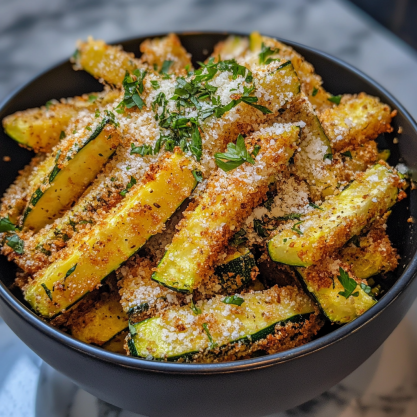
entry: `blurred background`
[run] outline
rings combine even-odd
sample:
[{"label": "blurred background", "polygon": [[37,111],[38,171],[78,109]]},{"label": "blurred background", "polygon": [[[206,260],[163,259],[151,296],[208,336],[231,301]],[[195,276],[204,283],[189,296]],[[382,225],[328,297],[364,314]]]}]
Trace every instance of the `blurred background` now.
[{"label": "blurred background", "polygon": [[[388,90],[417,118],[417,0],[157,0],[0,0],[0,101],[18,87],[46,68],[69,57],[73,53],[77,39],[84,39],[89,35],[111,42],[126,38],[171,31],[217,30],[249,33],[254,30],[314,47],[347,61],[373,78]],[[382,348],[382,360],[378,359],[381,352],[358,370],[352,380],[352,389],[345,381],[313,401],[279,416],[320,417],[324,416],[363,417],[417,417],[417,374],[415,370],[415,354],[417,347],[417,302],[412,310]],[[99,401],[81,390],[49,368],[17,338],[0,318],[0,417],[101,417],[132,416]],[[359,383],[374,374],[368,370],[371,365],[377,370],[366,391]]]},{"label": "blurred background", "polygon": [[413,94],[411,86],[416,84],[417,67],[417,0],[291,0],[120,0],[116,1],[102,0],[0,0],[0,99],[37,73],[60,60],[67,58],[74,51],[76,40],[90,35],[110,41],[151,33],[172,31],[207,30],[224,30],[246,32],[254,30],[306,44],[325,51],[345,60],[372,76],[395,95],[417,117],[417,95]]}]

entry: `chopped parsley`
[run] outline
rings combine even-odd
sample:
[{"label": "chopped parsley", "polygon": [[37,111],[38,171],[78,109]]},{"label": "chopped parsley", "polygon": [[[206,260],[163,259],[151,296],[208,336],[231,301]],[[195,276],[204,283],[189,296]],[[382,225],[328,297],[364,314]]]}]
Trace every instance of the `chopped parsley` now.
[{"label": "chopped parsley", "polygon": [[313,97],[317,95],[318,91],[319,91],[317,87],[314,87],[312,93],[312,95]]},{"label": "chopped parsley", "polygon": [[345,151],[347,152],[342,152],[341,155],[342,155],[351,159],[352,159],[352,155],[350,151]]},{"label": "chopped parsley", "polygon": [[295,227],[297,226],[304,222],[305,221],[300,221],[296,223],[291,227],[291,231],[292,230],[299,234],[299,235],[303,235],[303,233],[300,229],[300,228]]},{"label": "chopped parsley", "polygon": [[168,72],[170,68],[174,61],[168,60],[164,60],[164,61],[161,68],[160,73],[163,74],[168,74]]},{"label": "chopped parsley", "polygon": [[264,207],[269,211],[271,211],[273,203],[274,203],[274,199],[275,197],[273,195],[267,199],[263,204]]},{"label": "chopped parsley", "polygon": [[137,181],[132,175],[130,181],[127,185],[125,189],[120,192],[120,196],[121,195],[124,197],[137,182]]},{"label": "chopped parsley", "polygon": [[288,220],[299,220],[301,218],[302,214],[296,213],[290,213],[290,214],[278,217],[275,217],[275,220],[283,221]]},{"label": "chopped parsley", "polygon": [[88,101],[92,103],[93,103],[97,100],[98,96],[93,94],[90,94],[88,97]]},{"label": "chopped parsley", "polygon": [[236,233],[235,233],[230,242],[231,245],[237,247],[239,246],[248,240],[248,239],[246,236],[245,238],[246,232],[244,229],[241,229],[241,230]]},{"label": "chopped parsley", "polygon": [[194,314],[197,315],[201,314],[202,313],[201,309],[196,306],[193,301],[192,299],[191,302],[190,307]]},{"label": "chopped parsley", "polygon": [[231,304],[241,306],[244,302],[245,300],[237,295],[232,295],[234,296],[228,296],[223,299],[222,302],[226,304]]},{"label": "chopped parsley", "polygon": [[215,153],[215,161],[218,167],[227,172],[236,168],[243,164],[245,162],[252,164],[256,163],[253,158],[247,150],[243,136],[239,134],[237,139],[236,144],[232,143],[228,143],[227,147],[227,151],[224,153]]},{"label": "chopped parsley", "polygon": [[47,284],[42,283],[41,285],[44,289],[47,295],[51,302],[53,300],[52,298],[52,294],[51,292],[46,285]]},{"label": "chopped parsley", "polygon": [[[201,67],[193,73],[193,78],[177,77],[175,86],[174,95],[168,99],[163,92],[159,93],[152,103],[152,109],[160,127],[160,135],[154,146],[153,153],[157,153],[164,147],[166,151],[171,151],[178,145],[183,151],[192,153],[198,162],[202,157],[201,122],[212,116],[220,118],[228,111],[243,102],[257,109],[265,114],[271,113],[270,109],[257,104],[258,98],[254,95],[255,87],[251,71],[234,60],[230,60],[215,62],[212,57],[207,64],[200,63]],[[241,76],[248,85],[243,85],[243,93],[233,95],[229,104],[221,105],[220,97],[216,97],[217,87],[212,85],[208,82],[219,72],[232,72],[232,80]],[[170,112],[167,105],[169,101],[175,101],[175,110]],[[194,116],[189,116],[190,109],[195,110]],[[254,150],[254,156],[259,150],[258,146]]]},{"label": "chopped parsley", "polygon": [[61,131],[60,133],[59,140],[61,140],[65,138],[66,136],[65,131]]},{"label": "chopped parsley", "polygon": [[323,211],[324,209],[317,205],[311,202],[309,202],[309,206],[314,207],[312,208],[318,209]]},{"label": "chopped parsley", "polygon": [[156,89],[160,88],[160,86],[158,82],[159,81],[153,80],[150,81],[150,82],[153,89],[158,90]]},{"label": "chopped parsley", "polygon": [[130,153],[131,155],[136,154],[138,154],[142,156],[142,157],[148,155],[152,155],[153,151],[152,146],[144,144],[145,145],[135,146],[132,142],[131,144],[131,149]]},{"label": "chopped parsley", "polygon": [[53,101],[49,100],[51,101],[47,101],[45,105],[47,111],[49,111],[51,105],[53,105]]},{"label": "chopped parsley", "polygon": [[197,182],[202,182],[203,178],[203,176],[201,172],[202,171],[197,170],[193,170],[192,173]]},{"label": "chopped parsley", "polygon": [[333,159],[333,154],[331,153],[326,153],[323,158],[323,160],[329,159],[331,162]]},{"label": "chopped parsley", "polygon": [[100,113],[99,109],[96,109],[95,112],[95,118],[99,118],[100,117]]},{"label": "chopped parsley", "polygon": [[258,219],[254,219],[253,224],[254,229],[255,231],[259,236],[264,238],[268,236],[267,231],[262,221]]},{"label": "chopped parsley", "polygon": [[209,349],[215,349],[213,348],[217,347],[217,343],[214,342],[212,337],[210,333],[208,328],[208,324],[207,323],[203,323],[202,325],[203,329],[205,332],[209,340]]},{"label": "chopped parsley", "polygon": [[339,267],[339,274],[337,277],[339,281],[342,285],[344,287],[344,291],[341,291],[337,294],[341,295],[347,299],[351,296],[356,297],[360,296],[358,291],[354,292],[353,292],[356,288],[357,287],[357,283],[354,279],[350,278],[347,272],[341,267]]},{"label": "chopped parsley", "polygon": [[77,266],[77,264],[76,264],[67,271],[63,281],[64,286],[65,284],[65,282],[68,277],[74,272]]},{"label": "chopped parsley", "polygon": [[21,255],[22,254],[24,253],[24,242],[17,234],[13,234],[13,235],[7,237],[6,240],[6,244],[13,249],[16,253]]},{"label": "chopped parsley", "polygon": [[337,105],[339,105],[342,97],[342,95],[335,95],[337,96],[332,96],[327,99],[329,101],[336,104]]},{"label": "chopped parsley", "polygon": [[7,232],[14,231],[16,230],[16,226],[10,221],[9,216],[2,218],[0,218],[0,232]]},{"label": "chopped parsley", "polygon": [[269,58],[269,57],[275,54],[279,53],[279,49],[268,47],[263,43],[262,42],[261,48],[261,52],[257,55],[259,55],[259,63],[260,65],[264,64],[267,65],[274,61],[281,61],[278,59]]},{"label": "chopped parsley", "polygon": [[137,69],[133,71],[133,77],[127,70],[122,84],[124,91],[124,97],[123,99],[116,108],[117,113],[123,113],[125,110],[125,108],[132,108],[137,106],[139,110],[144,106],[144,102],[140,96],[143,92],[144,88],[143,81],[147,73],[145,70]]}]

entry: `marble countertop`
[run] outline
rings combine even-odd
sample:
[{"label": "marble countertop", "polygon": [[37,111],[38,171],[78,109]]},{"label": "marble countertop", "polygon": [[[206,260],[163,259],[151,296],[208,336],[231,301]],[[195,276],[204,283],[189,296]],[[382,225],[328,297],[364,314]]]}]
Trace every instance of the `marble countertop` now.
[{"label": "marble countertop", "polygon": [[[259,31],[312,46],[334,55],[354,65],[375,79],[397,97],[415,118],[417,118],[417,95],[413,88],[417,83],[417,53],[348,3],[337,0],[256,0],[141,0],[121,0],[114,2],[103,0],[82,1],[78,0],[2,0],[0,6],[0,100],[14,89],[40,71],[58,61],[67,58],[73,51],[76,40],[90,35],[110,41],[151,33],[170,31],[202,30]],[[417,323],[417,302],[403,321],[386,342],[365,364],[338,385],[314,400],[278,416],[351,417],[415,417],[417,413]],[[0,417],[131,417],[135,415],[98,400],[76,386],[44,363],[17,338],[0,318]]]}]

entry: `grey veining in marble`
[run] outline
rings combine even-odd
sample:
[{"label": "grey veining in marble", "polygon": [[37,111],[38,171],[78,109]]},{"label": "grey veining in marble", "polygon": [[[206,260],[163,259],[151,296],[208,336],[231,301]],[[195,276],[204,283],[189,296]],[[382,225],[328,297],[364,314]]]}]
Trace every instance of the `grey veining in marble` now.
[{"label": "grey veining in marble", "polygon": [[[0,0],[0,99],[40,71],[60,60],[65,59],[73,52],[76,40],[90,35],[109,41],[151,33],[192,30],[224,30],[248,32],[256,30],[316,47],[351,63],[375,79],[390,91],[417,117],[417,96],[415,92],[417,77],[417,53],[348,4],[340,0],[141,0],[89,0]],[[406,318],[379,351],[343,382],[317,398],[301,406],[274,417],[417,417],[417,302]],[[96,399],[47,366],[16,337],[0,318],[0,417],[131,417],[138,416]]]}]

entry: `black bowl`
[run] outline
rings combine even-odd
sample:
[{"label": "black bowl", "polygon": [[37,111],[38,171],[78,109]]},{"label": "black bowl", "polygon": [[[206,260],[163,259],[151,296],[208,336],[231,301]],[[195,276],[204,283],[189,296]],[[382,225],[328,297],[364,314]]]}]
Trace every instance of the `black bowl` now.
[{"label": "black bowl", "polygon": [[[378,303],[361,317],[301,347],[277,354],[242,361],[218,364],[181,364],[146,361],[108,352],[100,348],[85,344],[54,328],[40,319],[23,303],[20,295],[7,289],[14,279],[14,266],[1,257],[0,262],[0,314],[15,333],[44,360],[90,393],[117,406],[143,414],[154,416],[184,416],[188,415],[213,416],[251,416],[266,415],[296,406],[320,394],[343,379],[365,361],[385,340],[405,315],[417,294],[417,282],[414,278],[417,267],[415,224],[405,222],[409,216],[417,214],[416,193],[409,191],[410,196],[395,206],[388,228],[389,235],[401,255],[400,265],[392,277],[393,284]],[[414,173],[417,168],[417,126],[405,109],[384,89],[368,77],[346,63],[316,50],[290,42],[283,41],[292,46],[310,61],[325,81],[325,86],[332,94],[365,92],[379,97],[399,112],[393,121],[394,133],[379,138],[391,151],[391,165],[403,161]],[[41,105],[50,99],[72,96],[101,89],[100,84],[86,73],[73,71],[69,62],[64,62],[43,73],[8,97],[0,106],[0,119],[15,111]],[[4,191],[13,180],[18,172],[31,157],[31,153],[20,148],[1,131],[0,159],[6,155],[11,157],[11,162],[3,162],[0,167],[0,192]],[[196,61],[204,60],[215,44],[226,37],[226,33],[188,33],[180,35],[181,41]],[[137,53],[144,37],[120,42],[126,50]],[[392,142],[400,125],[403,129],[398,145]]]}]

